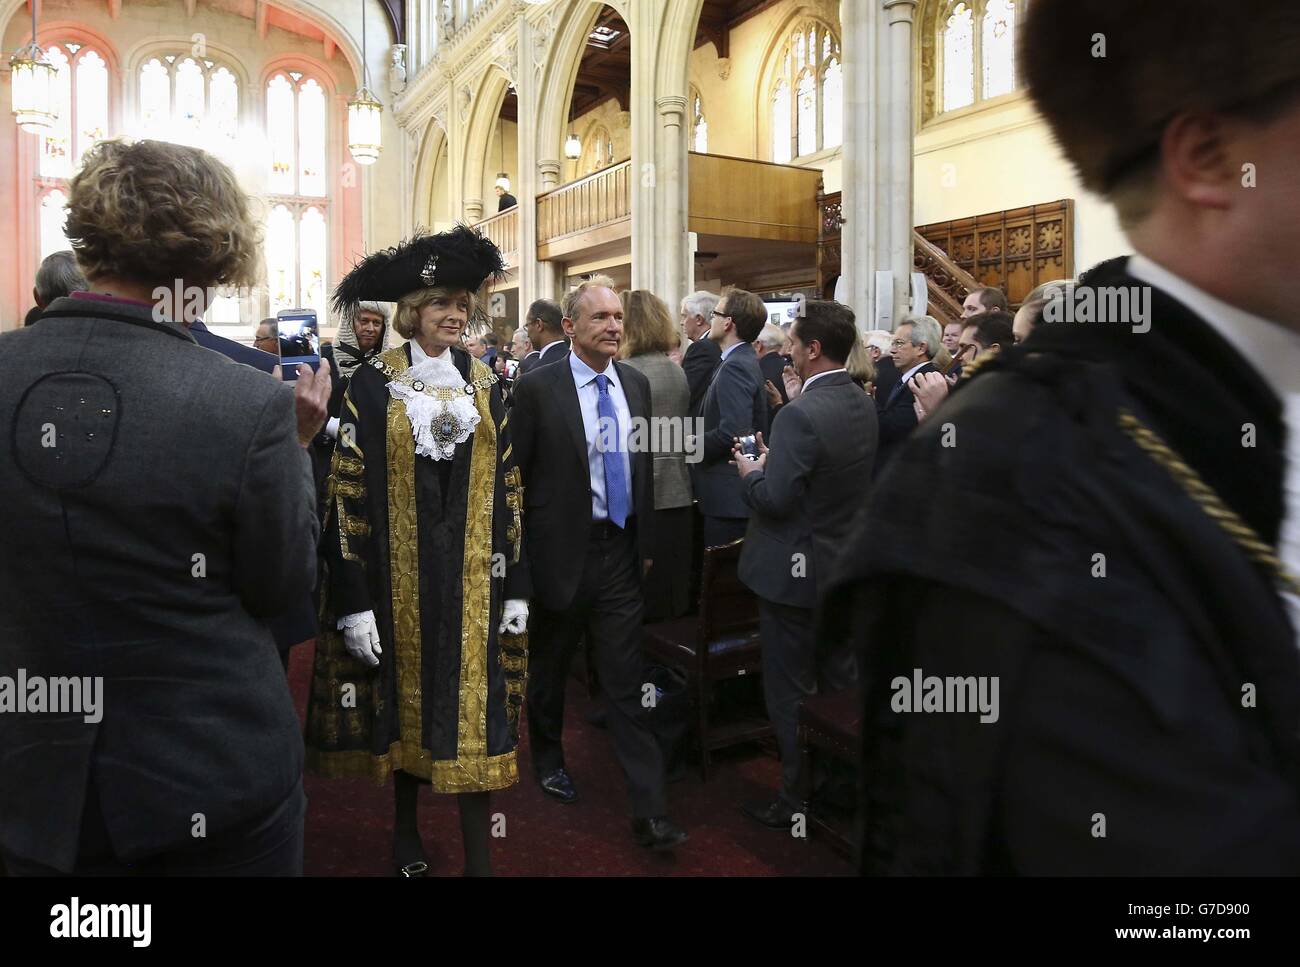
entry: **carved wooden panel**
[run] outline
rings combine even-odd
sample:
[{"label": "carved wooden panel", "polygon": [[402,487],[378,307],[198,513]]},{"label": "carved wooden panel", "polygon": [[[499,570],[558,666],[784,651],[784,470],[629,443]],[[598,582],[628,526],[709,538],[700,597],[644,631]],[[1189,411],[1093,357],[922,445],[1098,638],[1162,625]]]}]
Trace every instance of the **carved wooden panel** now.
[{"label": "carved wooden panel", "polygon": [[1045,282],[1075,277],[1073,247],[1073,200],[1064,199],[1054,202],[922,226],[916,229],[927,241],[947,253],[952,262],[975,278],[979,284],[1003,288],[1013,308],[1018,306],[1032,289]]},{"label": "carved wooden panel", "polygon": [[842,192],[826,194],[822,191],[819,183],[818,194],[818,236],[816,265],[817,269],[816,284],[822,298],[833,298],[834,286],[841,272]]}]

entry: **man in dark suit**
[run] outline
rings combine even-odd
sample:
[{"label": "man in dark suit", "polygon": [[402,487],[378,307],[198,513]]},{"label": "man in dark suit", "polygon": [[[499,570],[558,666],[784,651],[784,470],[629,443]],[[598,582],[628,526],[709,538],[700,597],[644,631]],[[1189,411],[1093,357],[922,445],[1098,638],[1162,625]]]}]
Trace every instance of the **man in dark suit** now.
[{"label": "man in dark suit", "polygon": [[561,740],[566,682],[573,651],[584,634],[593,647],[616,753],[628,780],[636,841],[653,849],[673,849],[688,836],[667,817],[664,764],[657,738],[646,721],[643,700],[646,668],[642,652],[643,572],[649,568],[647,527],[653,513],[653,470],[650,450],[627,451],[627,436],[634,423],[650,416],[649,382],[638,370],[614,361],[622,339],[622,304],[609,279],[598,277],[565,295],[563,323],[574,349],[559,363],[541,366],[516,384],[511,423],[514,450],[524,484],[526,550],[532,587],[527,705],[531,754],[540,786],[548,795],[570,804],[577,796],[566,770]]},{"label": "man in dark suit", "polygon": [[865,502],[864,485],[870,476],[877,440],[877,418],[870,399],[845,371],[845,362],[858,335],[852,311],[836,302],[809,301],[791,331],[793,366],[803,381],[803,391],[779,411],[769,441],[756,462],[736,453],[744,500],[752,510],[738,571],[740,578],[759,598],[765,700],[782,759],[782,785],[776,801],[745,805],[746,813],[766,826],[787,827],[804,805],[797,723],[799,704],[809,695],[848,688],[856,678],[853,653],[846,647],[831,655],[818,655],[814,633],[814,606],[855,513]]},{"label": "man in dark suit", "polygon": [[683,330],[690,343],[682,358],[682,367],[687,377],[690,390],[690,412],[692,416],[697,416],[713,375],[721,359],[721,348],[709,335],[712,325],[713,313],[719,303],[719,297],[713,293],[702,290],[694,293],[684,299],[680,308]]},{"label": "man in dark suit", "polygon": [[768,403],[762,373],[752,344],[767,321],[767,307],[757,295],[740,289],[726,294],[715,309],[709,338],[720,346],[722,360],[701,403],[704,437],[702,461],[692,466],[693,480],[703,521],[702,534],[704,547],[726,544],[744,537],[750,509],[743,499],[741,482],[731,461],[734,439],[768,430]]},{"label": "man in dark suit", "polygon": [[531,304],[526,312],[525,327],[529,340],[536,351],[531,361],[525,360],[521,362],[520,374],[528,373],[539,367],[561,360],[569,352],[569,341],[565,334],[562,322],[563,314],[559,304],[549,299],[538,299]]},{"label": "man in dark suit", "polygon": [[784,369],[790,362],[781,351],[788,338],[785,331],[774,323],[767,322],[754,344],[761,372],[765,381],[765,393],[767,383],[771,383],[777,394],[779,400],[774,404],[769,400],[769,426],[771,426],[776,413],[789,399],[784,383]]},{"label": "man in dark suit", "polygon": [[916,427],[918,420],[913,404],[913,396],[906,385],[916,374],[937,371],[931,362],[941,343],[942,332],[936,320],[927,316],[906,318],[896,329],[891,345],[891,359],[899,378],[884,398],[878,393],[876,398],[879,426],[879,445],[876,456],[875,473],[879,474],[894,451]]}]

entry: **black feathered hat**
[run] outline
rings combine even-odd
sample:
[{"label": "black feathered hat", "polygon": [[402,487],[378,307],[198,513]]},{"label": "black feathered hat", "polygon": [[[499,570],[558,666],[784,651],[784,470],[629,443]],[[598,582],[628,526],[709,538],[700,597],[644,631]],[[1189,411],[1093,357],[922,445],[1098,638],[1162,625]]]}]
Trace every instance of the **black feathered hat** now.
[{"label": "black feathered hat", "polygon": [[504,278],[506,266],[496,245],[484,235],[465,225],[458,225],[452,230],[437,234],[418,234],[394,247],[373,253],[354,266],[334,290],[332,301],[335,311],[342,315],[350,314],[359,302],[366,300],[394,302],[419,289],[433,287],[462,288],[476,294],[489,280],[500,281]]}]

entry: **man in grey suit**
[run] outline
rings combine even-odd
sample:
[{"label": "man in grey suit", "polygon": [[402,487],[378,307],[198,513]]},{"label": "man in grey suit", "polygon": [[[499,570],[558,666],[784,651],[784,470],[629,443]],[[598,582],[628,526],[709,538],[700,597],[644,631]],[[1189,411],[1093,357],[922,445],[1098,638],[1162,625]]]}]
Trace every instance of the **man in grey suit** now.
[{"label": "man in grey suit", "polygon": [[775,802],[746,805],[745,811],[759,822],[772,827],[789,827],[794,814],[803,809],[797,725],[799,703],[809,695],[848,688],[856,679],[852,653],[818,654],[814,637],[814,612],[819,588],[825,585],[838,544],[843,540],[870,482],[878,435],[877,418],[872,402],[845,371],[845,362],[857,336],[852,310],[834,301],[809,301],[791,331],[793,365],[803,382],[803,391],[777,413],[769,449],[762,446],[756,462],[735,451],[744,500],[752,510],[738,572],[741,580],[759,597],[765,700],[782,758],[782,788]]},{"label": "man in grey suit", "polygon": [[734,439],[768,430],[768,408],[764,382],[753,343],[767,321],[767,307],[757,295],[737,288],[725,295],[713,311],[709,336],[721,349],[721,362],[713,376],[701,406],[704,435],[702,462],[693,466],[695,490],[703,520],[704,547],[726,544],[744,537],[750,511],[742,496],[741,482],[731,461]]}]

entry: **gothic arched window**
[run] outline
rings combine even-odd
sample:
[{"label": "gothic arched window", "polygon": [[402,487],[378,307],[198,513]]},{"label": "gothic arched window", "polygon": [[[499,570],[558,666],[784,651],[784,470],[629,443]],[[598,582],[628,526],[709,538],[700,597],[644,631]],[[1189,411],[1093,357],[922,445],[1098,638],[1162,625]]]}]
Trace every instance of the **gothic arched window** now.
[{"label": "gothic arched window", "polygon": [[929,98],[925,116],[956,110],[1015,91],[1018,84],[1015,53],[1017,24],[1023,12],[1024,0],[963,0],[939,5],[936,22],[937,38],[932,51],[929,43],[922,43],[922,72],[925,79],[933,79],[936,72],[932,57],[938,55],[939,95],[937,105]]},{"label": "gothic arched window", "polygon": [[838,146],[842,142],[843,120],[843,90],[842,57],[839,40],[831,29],[819,21],[805,21],[792,30],[776,61],[777,66],[770,90],[769,103],[771,114],[772,160],[782,163]]},{"label": "gothic arched window", "polygon": [[269,145],[268,202],[270,209],[266,226],[265,253],[267,263],[268,313],[291,308],[313,308],[322,322],[328,318],[328,208],[327,147],[329,123],[328,98],[321,82],[297,70],[277,70],[266,82],[266,132]]},{"label": "gothic arched window", "polygon": [[211,59],[187,54],[169,53],[152,56],[141,65],[138,74],[138,128],[143,137],[203,148],[229,162],[236,157],[239,117],[239,83],[231,69]]}]

